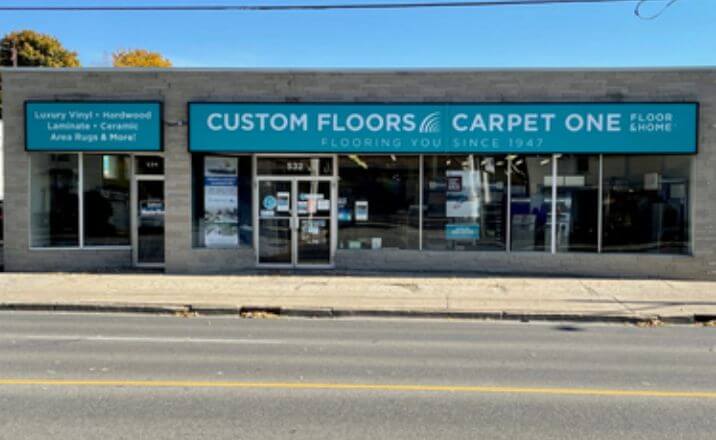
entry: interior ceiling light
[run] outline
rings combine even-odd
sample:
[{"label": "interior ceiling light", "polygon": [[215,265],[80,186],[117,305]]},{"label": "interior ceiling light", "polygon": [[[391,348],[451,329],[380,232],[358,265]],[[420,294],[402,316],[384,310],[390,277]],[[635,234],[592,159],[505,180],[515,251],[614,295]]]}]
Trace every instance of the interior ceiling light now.
[{"label": "interior ceiling light", "polygon": [[363,169],[368,169],[368,167],[367,163],[363,161],[356,155],[348,155],[349,159],[350,159],[360,167],[365,168]]}]

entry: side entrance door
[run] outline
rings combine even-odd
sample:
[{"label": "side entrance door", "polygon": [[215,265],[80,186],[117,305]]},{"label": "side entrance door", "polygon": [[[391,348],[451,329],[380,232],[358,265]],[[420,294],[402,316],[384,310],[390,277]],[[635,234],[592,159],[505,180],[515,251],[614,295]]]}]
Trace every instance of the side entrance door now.
[{"label": "side entrance door", "polygon": [[163,267],[165,259],[164,253],[165,247],[165,206],[164,183],[163,177],[141,177],[134,180],[134,192],[135,196],[134,217],[135,233],[134,231],[133,255],[134,265],[140,267]]},{"label": "side entrance door", "polygon": [[265,267],[328,268],[333,267],[333,253],[335,238],[335,180],[329,177],[276,177],[257,177],[255,192],[255,198],[258,228],[256,240],[257,248],[257,265]]}]

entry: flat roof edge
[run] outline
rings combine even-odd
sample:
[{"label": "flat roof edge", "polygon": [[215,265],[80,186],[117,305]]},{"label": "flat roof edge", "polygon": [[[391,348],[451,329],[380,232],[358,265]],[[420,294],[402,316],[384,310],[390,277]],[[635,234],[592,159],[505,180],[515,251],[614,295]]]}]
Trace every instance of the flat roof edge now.
[{"label": "flat roof edge", "polygon": [[244,68],[142,68],[119,68],[97,67],[63,68],[31,67],[0,67],[0,73],[33,73],[76,72],[119,73],[187,73],[196,72],[219,73],[227,72],[246,73],[338,73],[417,73],[466,73],[499,72],[539,73],[544,72],[614,72],[687,71],[716,71],[716,66],[665,66],[649,67],[516,67],[502,68],[498,67],[470,68],[463,67],[457,68],[414,68],[410,67],[400,68],[264,68],[260,67]]}]

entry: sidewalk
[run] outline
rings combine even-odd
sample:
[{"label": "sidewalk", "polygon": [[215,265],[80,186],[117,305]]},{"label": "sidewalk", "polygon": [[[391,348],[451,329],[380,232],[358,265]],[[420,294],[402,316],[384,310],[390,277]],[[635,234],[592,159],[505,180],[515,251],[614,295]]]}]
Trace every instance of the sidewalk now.
[{"label": "sidewalk", "polygon": [[674,322],[687,322],[716,319],[716,282],[653,280],[573,278],[424,276],[419,274],[392,275],[374,274],[344,276],[336,274],[224,275],[205,276],[149,274],[0,273],[0,310],[93,310],[104,311],[228,313],[237,314],[241,311],[267,309],[280,314],[299,316],[423,316],[427,315],[503,319],[557,319],[629,322],[658,319]]}]

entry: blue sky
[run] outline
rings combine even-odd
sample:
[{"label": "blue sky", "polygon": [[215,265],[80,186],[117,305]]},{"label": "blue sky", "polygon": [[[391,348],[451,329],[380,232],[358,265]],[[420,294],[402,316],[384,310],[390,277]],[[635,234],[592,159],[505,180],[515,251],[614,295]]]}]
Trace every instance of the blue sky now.
[{"label": "blue sky", "polygon": [[[111,53],[117,49],[142,47],[158,51],[169,57],[177,67],[572,67],[716,65],[716,0],[679,0],[658,19],[649,21],[638,19],[633,13],[635,2],[592,5],[512,6],[449,9],[294,12],[92,12],[78,13],[0,12],[0,34],[23,28],[56,35],[67,48],[78,52],[83,66],[109,66]],[[356,2],[360,0],[166,0],[144,1],[110,0],[0,0],[0,5],[175,4],[215,4]],[[644,12],[657,11],[664,3],[658,0],[645,4]]]}]

